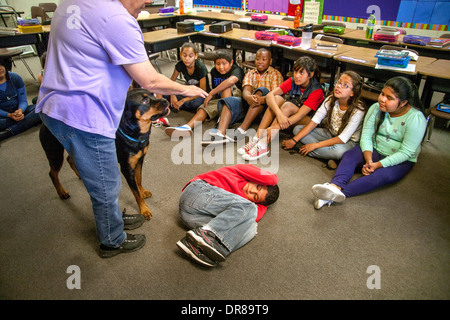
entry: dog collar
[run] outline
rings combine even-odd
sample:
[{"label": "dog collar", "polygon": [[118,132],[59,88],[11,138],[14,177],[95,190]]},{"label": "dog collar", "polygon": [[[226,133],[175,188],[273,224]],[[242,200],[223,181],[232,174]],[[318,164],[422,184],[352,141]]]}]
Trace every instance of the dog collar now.
[{"label": "dog collar", "polygon": [[145,142],[146,140],[146,138],[142,139],[143,140],[138,140],[131,137],[124,133],[122,129],[120,128],[118,128],[119,132],[125,137],[130,140],[134,142],[141,143]]}]

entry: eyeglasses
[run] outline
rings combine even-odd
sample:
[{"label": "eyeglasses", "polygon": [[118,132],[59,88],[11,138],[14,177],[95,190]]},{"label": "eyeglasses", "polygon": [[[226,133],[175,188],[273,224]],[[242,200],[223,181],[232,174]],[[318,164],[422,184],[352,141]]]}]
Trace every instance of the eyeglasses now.
[{"label": "eyeglasses", "polygon": [[338,80],[335,84],[335,86],[338,86],[345,89],[350,89],[348,88],[352,89],[353,88],[348,85]]}]

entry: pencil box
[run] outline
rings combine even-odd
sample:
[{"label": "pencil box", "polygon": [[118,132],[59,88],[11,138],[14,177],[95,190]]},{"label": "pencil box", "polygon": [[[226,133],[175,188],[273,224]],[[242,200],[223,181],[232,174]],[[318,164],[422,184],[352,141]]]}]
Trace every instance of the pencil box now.
[{"label": "pencil box", "polygon": [[194,31],[203,31],[204,29],[205,22],[200,20],[192,19],[186,19],[185,22],[193,22],[194,24]]},{"label": "pencil box", "polygon": [[195,26],[194,22],[190,21],[183,21],[181,22],[177,22],[176,24],[177,32],[180,33],[187,33],[194,32],[195,30]]},{"label": "pencil box", "polygon": [[289,34],[288,30],[284,29],[269,29],[264,31],[276,33],[281,36],[282,35],[287,35]]},{"label": "pencil box", "polygon": [[406,35],[403,37],[403,41],[404,43],[413,44],[424,46],[427,45],[428,41],[429,43],[431,39],[431,37],[422,36],[416,35]]},{"label": "pencil box", "polygon": [[448,104],[443,103],[439,103],[437,106],[437,110],[444,112],[450,113],[450,105]]},{"label": "pencil box", "polygon": [[397,30],[399,29],[386,27],[382,27],[374,32],[374,40],[377,41],[391,42],[395,42],[397,41],[401,31]]},{"label": "pencil box", "polygon": [[285,35],[283,36],[279,36],[277,39],[277,44],[278,44],[295,47],[296,46],[300,46],[301,42],[301,38],[292,36]]},{"label": "pencil box", "polygon": [[345,27],[341,26],[333,26],[325,25],[323,28],[323,32],[326,33],[328,33],[340,35],[344,33],[345,31]]},{"label": "pencil box", "polygon": [[378,64],[380,65],[396,67],[401,68],[406,68],[408,65],[411,58],[408,53],[409,52],[402,52],[394,50],[379,50],[375,56],[376,57],[378,58]]},{"label": "pencil box", "polygon": [[209,28],[210,32],[217,33],[224,33],[229,31],[233,29],[232,22],[230,21],[222,21],[220,22],[219,22],[211,24]]},{"label": "pencil box", "polygon": [[19,18],[21,17],[17,18],[17,22],[18,26],[34,26],[41,25],[41,23],[39,19],[35,18]]},{"label": "pencil box", "polygon": [[167,7],[163,8],[159,8],[159,13],[173,13],[174,11],[174,7]]},{"label": "pencil box", "polygon": [[267,15],[259,14],[252,14],[251,16],[251,20],[254,21],[266,21],[268,20],[268,16]]},{"label": "pencil box", "polygon": [[274,32],[264,31],[257,31],[255,34],[255,38],[259,40],[269,40],[276,41],[279,36],[279,34]]}]

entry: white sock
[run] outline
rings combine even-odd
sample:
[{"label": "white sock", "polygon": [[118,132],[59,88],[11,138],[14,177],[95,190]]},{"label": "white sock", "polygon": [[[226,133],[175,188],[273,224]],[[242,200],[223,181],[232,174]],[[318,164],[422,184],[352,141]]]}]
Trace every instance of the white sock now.
[{"label": "white sock", "polygon": [[243,130],[240,126],[237,130],[242,134],[246,134],[248,132],[245,130]]}]

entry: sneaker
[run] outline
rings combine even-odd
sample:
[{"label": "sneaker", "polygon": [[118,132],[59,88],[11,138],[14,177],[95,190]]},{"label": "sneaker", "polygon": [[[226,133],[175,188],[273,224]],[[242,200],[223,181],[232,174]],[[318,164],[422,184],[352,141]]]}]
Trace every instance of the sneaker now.
[{"label": "sneaker", "polygon": [[192,130],[187,124],[182,126],[176,127],[169,127],[165,129],[165,132],[168,136],[173,137],[171,136],[180,137],[191,136],[192,134]]},{"label": "sneaker", "polygon": [[249,152],[241,156],[245,160],[253,161],[251,160],[256,160],[268,154],[269,153],[269,149],[268,146],[264,147],[262,147],[258,142]]},{"label": "sneaker", "polygon": [[218,128],[214,128],[210,130],[209,133],[210,136],[215,136],[219,133]]},{"label": "sneaker", "polygon": [[189,257],[198,263],[204,266],[213,267],[214,267],[218,264],[216,262],[210,259],[205,255],[203,253],[200,248],[190,242],[187,238],[188,237],[184,237],[184,238],[178,241],[177,244],[178,248],[183,252]]},{"label": "sneaker", "polygon": [[170,125],[169,121],[167,117],[164,117],[160,118],[153,122],[154,127],[159,127],[164,126],[169,127]]},{"label": "sneaker", "polygon": [[145,221],[145,217],[141,214],[136,214],[130,215],[125,213],[127,209],[124,209],[122,213],[122,217],[124,222],[124,230],[132,230],[137,228],[141,226]]},{"label": "sneaker", "polygon": [[145,235],[141,234],[128,234],[127,232],[125,241],[117,248],[109,247],[102,244],[100,245],[99,256],[103,258],[109,258],[121,253],[125,253],[137,251],[145,245],[146,239]]},{"label": "sneaker", "polygon": [[259,139],[256,137],[252,137],[254,138],[250,138],[249,142],[245,145],[237,150],[237,153],[241,154],[239,155],[244,155],[248,153],[257,143]]},{"label": "sneaker", "polygon": [[343,192],[333,185],[329,183],[326,183],[322,184],[317,184],[312,187],[312,191],[317,198],[325,200],[330,200],[336,202],[340,202],[344,201],[346,197],[343,193],[341,193]]},{"label": "sneaker", "polygon": [[211,145],[223,144],[231,142],[233,142],[233,140],[229,137],[225,135],[225,136],[220,133],[215,134],[217,135],[211,136],[211,140],[202,140],[201,144],[204,146]]},{"label": "sneaker", "polygon": [[318,210],[324,206],[324,205],[331,206],[331,204],[334,202],[329,200],[324,200],[317,198],[316,198],[314,202],[314,208]]},{"label": "sneaker", "polygon": [[248,132],[243,130],[239,128],[234,131],[234,141],[237,142],[242,140],[245,139],[247,133]]},{"label": "sneaker", "polygon": [[187,235],[188,239],[201,248],[205,255],[212,260],[220,262],[225,260],[226,256],[224,252],[225,248],[219,243],[219,241],[213,232],[199,227],[195,228],[195,229],[188,231]]}]

